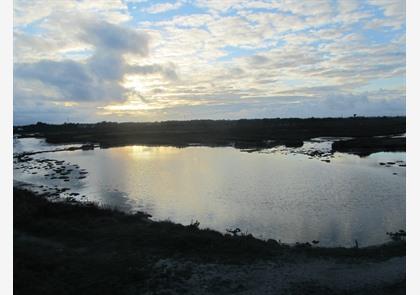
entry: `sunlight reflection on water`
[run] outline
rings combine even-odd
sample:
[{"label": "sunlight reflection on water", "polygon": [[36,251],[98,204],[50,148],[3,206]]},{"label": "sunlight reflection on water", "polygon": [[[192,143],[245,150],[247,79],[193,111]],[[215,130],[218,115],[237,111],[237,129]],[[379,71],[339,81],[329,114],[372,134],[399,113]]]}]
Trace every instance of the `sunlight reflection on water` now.
[{"label": "sunlight reflection on water", "polygon": [[[258,237],[279,239],[288,243],[318,240],[325,246],[341,245],[352,246],[356,238],[361,246],[386,242],[386,232],[405,229],[405,168],[396,164],[385,167],[381,162],[405,163],[405,153],[379,153],[363,158],[353,155],[335,153],[329,164],[298,153],[276,151],[268,153],[260,152],[246,153],[230,147],[190,147],[186,148],[166,147],[129,146],[106,149],[82,150],[39,154],[33,157],[63,160],[78,165],[89,172],[86,179],[73,179],[65,184],[60,179],[50,180],[41,174],[33,174],[15,170],[15,179],[38,184],[65,186],[86,196],[93,201],[126,209],[148,211],[157,221],[166,219],[185,224],[198,220],[202,228],[208,227],[223,232],[228,228],[239,227],[242,231],[251,233]],[[16,141],[20,151],[24,150],[26,138]],[[27,141],[31,149],[37,148],[34,139]],[[38,139],[43,148],[47,145]],[[315,143],[308,143],[310,148]]]}]

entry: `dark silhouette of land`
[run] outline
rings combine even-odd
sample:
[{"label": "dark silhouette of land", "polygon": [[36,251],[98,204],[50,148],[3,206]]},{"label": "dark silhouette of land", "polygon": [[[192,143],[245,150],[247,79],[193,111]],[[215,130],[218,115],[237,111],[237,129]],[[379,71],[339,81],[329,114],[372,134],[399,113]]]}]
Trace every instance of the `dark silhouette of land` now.
[{"label": "dark silhouette of land", "polygon": [[405,151],[406,145],[406,141],[405,137],[386,137],[361,137],[352,139],[333,142],[332,146],[332,150],[335,151],[358,154],[362,156],[377,152],[386,151]]},{"label": "dark silhouette of land", "polygon": [[103,147],[131,145],[168,145],[181,147],[191,145],[222,146],[233,146],[239,148],[267,148],[282,145],[297,147],[303,145],[303,141],[318,137],[350,137],[355,139],[347,142],[342,141],[335,143],[332,150],[367,154],[378,151],[405,151],[405,137],[393,138],[393,136],[405,133],[406,129],[405,117],[352,117],[346,118],[273,119],[228,120],[210,120],[172,121],[148,123],[122,123],[104,122],[93,124],[68,123],[59,125],[40,123],[30,125],[14,127],[14,133],[22,137],[29,136],[45,137],[48,143],[95,143]]},{"label": "dark silhouette of land", "polygon": [[[108,208],[101,208],[92,203],[78,203],[74,198],[51,202],[58,192],[47,192],[41,195],[30,191],[14,188],[14,290],[16,294],[243,294],[405,294],[405,231],[387,233],[391,242],[379,246],[346,248],[326,248],[317,246],[318,241],[296,243],[296,245],[287,245],[275,240],[263,241],[234,228],[225,234],[208,229],[201,229],[198,222],[185,226],[168,221],[154,222],[147,213],[128,214]],[[78,143],[82,146],[64,148],[64,150],[91,149],[97,144],[102,147],[133,145],[166,145],[183,147],[191,145],[220,146],[232,146],[239,148],[263,149],[280,145],[297,147],[314,137],[347,137],[333,143],[332,150],[366,155],[379,151],[405,151],[405,135],[406,130],[405,117],[353,118],[222,120],[173,121],[150,123],[125,123],[67,124],[55,125],[42,123],[14,127],[14,135],[20,137],[43,137],[50,143]],[[70,172],[53,164],[62,165],[61,161],[42,159],[37,164],[43,163],[65,179]],[[19,163],[30,162],[32,155],[43,151],[35,151],[14,155]]]},{"label": "dark silhouette of land", "polygon": [[262,241],[250,235],[224,234],[208,229],[200,229],[198,223],[185,226],[166,221],[160,222],[151,221],[148,215],[141,213],[130,215],[112,209],[100,208],[91,203],[65,202],[52,202],[30,191],[14,188],[14,294],[21,294],[182,294],[343,294],[405,294],[405,241],[400,233],[393,234],[388,244],[363,248],[329,248],[317,247],[315,242],[298,244],[294,246],[286,245],[274,240]]}]

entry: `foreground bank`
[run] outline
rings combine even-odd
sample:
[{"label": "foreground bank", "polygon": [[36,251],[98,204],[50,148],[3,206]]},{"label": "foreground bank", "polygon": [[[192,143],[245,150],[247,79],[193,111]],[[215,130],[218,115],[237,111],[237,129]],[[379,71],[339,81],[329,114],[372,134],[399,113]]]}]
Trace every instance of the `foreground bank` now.
[{"label": "foreground bank", "polygon": [[210,230],[200,229],[198,224],[184,226],[167,222],[154,222],[149,220],[147,214],[127,215],[117,211],[76,203],[52,203],[28,191],[14,189],[14,276],[15,294],[232,294],[372,294],[405,294],[405,241],[393,242],[381,246],[356,249],[316,247],[304,244],[291,247],[272,240],[264,241],[248,236],[223,234]]}]

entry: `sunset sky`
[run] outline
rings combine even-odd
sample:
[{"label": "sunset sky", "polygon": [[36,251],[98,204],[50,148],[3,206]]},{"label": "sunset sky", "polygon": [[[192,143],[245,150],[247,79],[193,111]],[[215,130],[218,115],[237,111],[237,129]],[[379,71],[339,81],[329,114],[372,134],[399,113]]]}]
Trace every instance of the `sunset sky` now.
[{"label": "sunset sky", "polygon": [[310,117],[364,115],[405,115],[405,32],[405,1],[400,0],[250,1],[209,0],[151,1],[137,0],[67,1],[46,0],[40,1],[14,0],[14,124],[25,124],[40,121],[53,123],[111,121],[151,121],[197,119],[225,119],[279,117]]}]

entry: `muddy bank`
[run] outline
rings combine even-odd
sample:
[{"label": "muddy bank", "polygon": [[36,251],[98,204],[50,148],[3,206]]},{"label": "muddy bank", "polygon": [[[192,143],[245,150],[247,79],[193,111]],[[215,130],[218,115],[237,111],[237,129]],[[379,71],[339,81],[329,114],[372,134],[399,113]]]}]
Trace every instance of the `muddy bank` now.
[{"label": "muddy bank", "polygon": [[48,143],[95,143],[103,147],[108,147],[130,145],[168,145],[182,147],[192,145],[221,146],[233,146],[237,148],[268,148],[283,145],[290,147],[301,147],[304,141],[317,137],[363,137],[368,138],[378,136],[396,135],[405,133],[405,117],[359,117],[354,118],[266,119],[240,120],[206,120],[184,121],[173,121],[149,123],[118,123],[104,122],[93,124],[72,124],[55,125],[40,123],[32,125],[14,127],[14,135],[22,137],[44,137]]},{"label": "muddy bank", "polygon": [[322,248],[308,242],[293,246],[282,244],[274,240],[263,241],[248,235],[222,233],[200,228],[198,223],[185,226],[168,222],[152,222],[145,213],[130,215],[110,209],[98,207],[91,203],[65,202],[52,203],[32,192],[14,188],[14,284],[16,294],[233,294],[372,294],[403,294],[405,287],[405,241],[397,241],[379,246],[362,248]]},{"label": "muddy bank", "polygon": [[87,150],[93,150],[96,146],[93,144],[85,144],[78,146],[74,146],[62,148],[53,148],[50,150],[31,151],[25,152],[17,153],[13,156],[20,162],[22,162],[31,160],[30,156],[38,154],[56,152],[66,151]]}]

